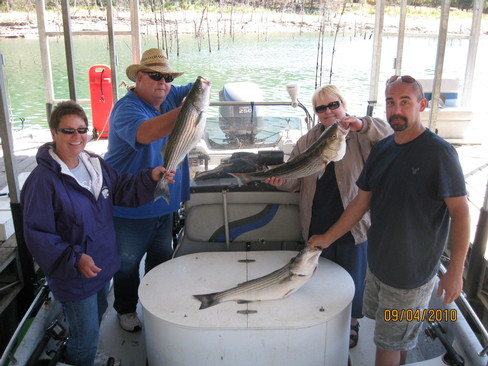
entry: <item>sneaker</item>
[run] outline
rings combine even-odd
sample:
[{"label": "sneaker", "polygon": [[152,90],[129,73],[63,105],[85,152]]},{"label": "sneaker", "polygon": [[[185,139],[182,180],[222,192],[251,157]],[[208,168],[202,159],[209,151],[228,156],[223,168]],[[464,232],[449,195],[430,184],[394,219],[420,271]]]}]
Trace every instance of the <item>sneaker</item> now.
[{"label": "sneaker", "polygon": [[121,364],[121,360],[116,357],[112,355],[108,355],[100,352],[97,352],[93,366],[120,366]]},{"label": "sneaker", "polygon": [[129,332],[133,332],[140,331],[142,328],[142,324],[137,315],[137,313],[133,312],[135,313],[118,314],[119,323],[121,327],[121,328]]}]

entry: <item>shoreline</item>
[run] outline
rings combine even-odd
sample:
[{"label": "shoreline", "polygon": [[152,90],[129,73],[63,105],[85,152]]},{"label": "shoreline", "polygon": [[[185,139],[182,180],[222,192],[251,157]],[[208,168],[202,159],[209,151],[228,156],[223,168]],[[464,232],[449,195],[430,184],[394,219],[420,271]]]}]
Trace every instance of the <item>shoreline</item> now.
[{"label": "shoreline", "polygon": [[[227,36],[234,34],[301,33],[320,33],[322,19],[320,15],[301,14],[260,10],[247,13],[227,13],[184,11],[164,12],[164,31],[170,34],[191,35],[205,37],[209,34],[220,34]],[[354,9],[348,9],[342,14],[332,12],[325,17],[324,28],[326,33],[340,32],[365,34],[373,32],[375,23],[374,6],[363,5]],[[37,17],[35,12],[22,12],[13,11],[0,13],[0,38],[38,38]],[[89,12],[84,9],[71,9],[70,23],[72,32],[95,31],[107,31],[106,12],[101,10],[93,10]],[[406,21],[406,32],[414,34],[431,34],[435,36],[438,32],[439,20],[431,16],[409,15]],[[462,12],[463,17],[453,16],[449,21],[449,33],[453,35],[460,35],[469,36],[472,23],[470,12]],[[153,13],[140,12],[139,23],[141,35],[162,32],[161,20],[156,24]],[[130,31],[130,14],[128,10],[119,10],[115,9],[113,13],[114,31]],[[46,11],[46,32],[63,32],[62,16],[60,12]],[[385,11],[384,26],[384,33],[398,32],[399,16]],[[488,35],[488,20],[481,20],[481,31],[482,35]]]}]

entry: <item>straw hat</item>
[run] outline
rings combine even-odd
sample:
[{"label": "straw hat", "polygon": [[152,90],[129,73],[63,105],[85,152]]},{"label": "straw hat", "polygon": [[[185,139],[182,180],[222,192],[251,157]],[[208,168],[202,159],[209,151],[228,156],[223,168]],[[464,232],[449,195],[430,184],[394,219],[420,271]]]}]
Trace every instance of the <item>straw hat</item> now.
[{"label": "straw hat", "polygon": [[163,74],[172,74],[175,78],[181,76],[184,72],[179,72],[173,71],[169,65],[168,60],[162,50],[155,48],[151,48],[143,53],[140,64],[134,64],[130,66],[126,69],[126,73],[128,77],[131,81],[136,81],[136,76],[139,71],[143,70],[159,72]]}]

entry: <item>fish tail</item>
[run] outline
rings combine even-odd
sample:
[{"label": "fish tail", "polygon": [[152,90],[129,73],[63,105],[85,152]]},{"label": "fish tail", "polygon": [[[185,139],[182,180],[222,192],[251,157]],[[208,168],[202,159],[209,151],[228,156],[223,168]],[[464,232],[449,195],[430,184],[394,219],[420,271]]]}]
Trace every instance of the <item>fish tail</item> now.
[{"label": "fish tail", "polygon": [[201,302],[200,310],[216,305],[220,303],[220,300],[216,297],[217,293],[213,293],[209,294],[199,295],[194,295],[192,296]]},{"label": "fish tail", "polygon": [[154,201],[156,201],[160,198],[163,197],[167,204],[171,203],[170,202],[170,194],[168,181],[163,177],[158,182],[154,192]]},{"label": "fish tail", "polygon": [[252,181],[254,180],[250,178],[248,174],[244,173],[231,173],[229,172],[228,174],[236,178],[237,181],[239,186],[243,186],[246,185]]}]

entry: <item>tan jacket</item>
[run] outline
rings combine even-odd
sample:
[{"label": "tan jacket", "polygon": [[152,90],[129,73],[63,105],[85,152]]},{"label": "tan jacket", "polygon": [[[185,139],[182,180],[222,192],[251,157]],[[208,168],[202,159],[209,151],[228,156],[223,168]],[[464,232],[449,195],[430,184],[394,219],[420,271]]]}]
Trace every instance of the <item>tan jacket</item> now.
[{"label": "tan jacket", "polygon": [[[335,163],[335,171],[337,183],[344,208],[354,199],[358,191],[356,181],[359,176],[374,143],[393,133],[391,127],[383,120],[366,116],[361,118],[363,125],[362,131],[350,131],[345,139],[347,144],[345,156],[339,161]],[[311,218],[313,201],[316,189],[317,179],[325,172],[325,166],[322,171],[307,177],[296,179],[287,179],[283,185],[277,188],[287,191],[300,191],[300,212],[302,232],[304,240],[307,241]],[[320,123],[315,126],[305,135],[299,139],[290,156],[291,158],[301,153],[315,141],[326,128]],[[361,243],[367,240],[367,231],[370,225],[370,216],[368,211],[351,231],[356,244]]]}]

